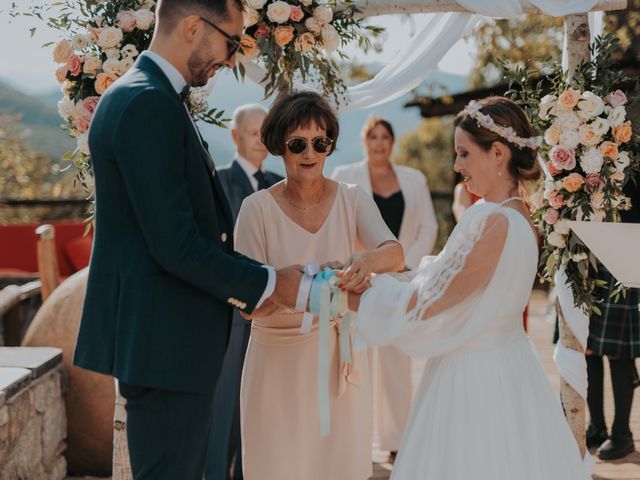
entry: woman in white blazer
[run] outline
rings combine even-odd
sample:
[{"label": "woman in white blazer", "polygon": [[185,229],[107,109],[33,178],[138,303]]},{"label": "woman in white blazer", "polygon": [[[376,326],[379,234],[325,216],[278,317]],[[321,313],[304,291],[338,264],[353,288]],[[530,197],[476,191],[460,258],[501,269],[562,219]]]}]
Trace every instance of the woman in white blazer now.
[{"label": "woman in white blazer", "polygon": [[[436,241],[438,226],[426,178],[422,172],[409,167],[396,165],[390,160],[395,138],[391,123],[379,117],[371,117],[364,126],[362,134],[366,155],[364,160],[353,164],[337,167],[332,174],[333,179],[347,183],[359,185],[374,198],[387,225],[396,236],[404,248],[406,265],[411,269],[417,268],[423,256],[430,254]],[[381,449],[390,451],[393,460],[398,449],[409,413],[412,399],[411,358],[394,347],[377,347],[377,352],[373,352],[374,395],[377,408],[375,422]]]}]

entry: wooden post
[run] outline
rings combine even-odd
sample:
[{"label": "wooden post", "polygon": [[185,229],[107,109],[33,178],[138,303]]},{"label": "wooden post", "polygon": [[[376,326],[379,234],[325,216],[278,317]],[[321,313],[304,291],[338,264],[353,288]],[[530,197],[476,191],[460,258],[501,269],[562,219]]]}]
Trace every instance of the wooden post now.
[{"label": "wooden post", "polygon": [[38,237],[37,248],[37,259],[38,267],[41,283],[41,291],[42,301],[44,302],[55,288],[59,285],[60,281],[59,267],[58,265],[55,240],[55,228],[51,225],[46,224],[38,227],[35,232]]}]

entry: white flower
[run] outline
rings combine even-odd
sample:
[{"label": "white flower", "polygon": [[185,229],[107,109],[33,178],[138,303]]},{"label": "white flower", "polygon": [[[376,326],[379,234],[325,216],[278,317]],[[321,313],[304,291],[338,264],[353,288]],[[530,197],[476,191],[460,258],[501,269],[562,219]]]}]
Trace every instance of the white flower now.
[{"label": "white flower", "polygon": [[312,4],[312,0],[300,0],[300,3],[303,5],[308,7],[309,6]]},{"label": "white flower", "polygon": [[281,0],[271,3],[267,8],[267,16],[269,20],[275,23],[281,24],[287,22],[289,18],[291,11],[291,6],[287,3]]},{"label": "white flower", "polygon": [[129,70],[134,64],[135,62],[133,58],[129,57],[124,57],[120,62],[120,70],[123,74]]},{"label": "white flower", "polygon": [[627,167],[630,165],[630,158],[627,152],[619,152],[618,156],[614,161],[616,168],[618,171],[622,171]]},{"label": "white flower", "polygon": [[541,100],[539,117],[543,120],[547,120],[551,109],[557,104],[557,96],[553,95],[545,95]]},{"label": "white flower", "polygon": [[154,24],[155,20],[155,14],[149,10],[145,9],[141,9],[136,11],[135,12],[136,24],[138,29],[143,30],[147,30]]},{"label": "white flower", "polygon": [[93,17],[93,21],[96,25],[99,28],[103,26],[104,21],[104,17],[100,15],[97,15]]},{"label": "white flower", "polygon": [[142,10],[151,10],[156,4],[156,2],[152,0],[147,0],[143,1],[139,1],[141,11]]},{"label": "white flower", "polygon": [[595,117],[599,115],[603,112],[604,108],[604,102],[601,98],[590,91],[585,91],[581,96],[578,105],[579,110],[585,114],[587,118],[591,118]]},{"label": "white flower", "polygon": [[604,162],[603,155],[597,148],[592,147],[585,151],[579,161],[580,165],[585,173],[589,174],[592,173],[599,173],[601,169]]},{"label": "white flower", "polygon": [[584,252],[580,252],[582,253],[577,253],[571,256],[571,260],[576,263],[578,263],[587,259],[588,257],[588,255]]},{"label": "white flower", "polygon": [[597,117],[591,124],[591,125],[598,136],[604,136],[608,132],[610,128],[610,124],[608,120],[602,117]]},{"label": "white flower", "polygon": [[623,170],[620,170],[616,169],[615,171],[609,178],[613,181],[617,183],[622,183],[625,179],[625,174]]},{"label": "white flower", "polygon": [[316,7],[313,12],[313,16],[321,25],[325,25],[331,22],[333,18],[333,13],[330,7],[321,5]]},{"label": "white flower", "polygon": [[569,223],[568,225],[568,220],[564,219],[561,219],[556,223],[554,227],[554,231],[555,231],[562,235],[566,235],[569,234],[570,230]]},{"label": "white flower", "polygon": [[246,2],[249,7],[259,10],[259,9],[263,8],[267,1],[268,0],[247,0]]},{"label": "white flower", "polygon": [[138,57],[139,53],[135,45],[131,44],[127,44],[121,49],[120,53],[123,58],[133,58]]},{"label": "white flower", "polygon": [[608,120],[612,127],[617,127],[625,121],[626,115],[626,111],[624,106],[619,106],[612,109],[608,116]]},{"label": "white flower", "polygon": [[111,58],[106,60],[103,64],[102,68],[105,73],[111,74],[117,76],[122,76],[120,61],[114,58]]},{"label": "white flower", "polygon": [[340,36],[335,28],[332,25],[328,24],[322,28],[321,34],[323,47],[329,52],[332,52],[337,49],[340,45],[341,41]]},{"label": "white flower", "polygon": [[117,48],[108,48],[103,50],[108,59],[119,59],[120,57],[120,50]]},{"label": "white flower", "polygon": [[555,230],[547,236],[547,240],[549,244],[555,247],[559,248],[563,248],[566,246],[566,242],[564,236]]},{"label": "white flower", "polygon": [[77,147],[79,151],[86,155],[90,155],[90,152],[88,140],[88,133],[85,132],[77,137]]},{"label": "white flower", "polygon": [[258,23],[260,17],[258,12],[255,8],[248,7],[244,12],[243,16],[244,20],[244,27],[247,28],[252,26]]},{"label": "white flower", "polygon": [[91,38],[86,35],[82,34],[78,34],[74,35],[71,41],[74,50],[80,51],[87,47],[90,43],[90,39]]},{"label": "white flower", "polygon": [[575,149],[580,142],[580,137],[576,131],[568,131],[561,133],[559,143],[571,149]]},{"label": "white flower", "polygon": [[93,55],[86,55],[83,66],[83,72],[86,74],[95,76],[99,71],[102,67],[102,61],[97,57]]},{"label": "white flower", "polygon": [[560,131],[577,130],[581,126],[582,122],[578,115],[574,112],[570,111],[562,111],[558,116],[557,121]]},{"label": "white flower", "polygon": [[123,37],[123,33],[121,29],[117,27],[106,27],[101,30],[97,43],[100,47],[104,49],[108,49],[113,48],[119,45]]},{"label": "white flower", "polygon": [[591,206],[595,209],[602,209],[604,204],[604,193],[600,191],[596,192],[591,196],[590,201]]},{"label": "white flower", "polygon": [[59,114],[63,119],[68,121],[72,115],[75,109],[75,105],[73,101],[67,97],[65,95],[57,104]]},{"label": "white flower", "polygon": [[68,40],[64,39],[57,43],[53,51],[53,58],[56,63],[61,64],[66,64],[69,59],[73,54],[73,46]]},{"label": "white flower", "polygon": [[310,17],[305,20],[305,28],[312,33],[317,36],[321,33],[322,29],[322,25],[314,18]]},{"label": "white flower", "polygon": [[190,110],[192,114],[205,113],[208,109],[208,95],[209,93],[205,87],[191,89],[189,99]]}]

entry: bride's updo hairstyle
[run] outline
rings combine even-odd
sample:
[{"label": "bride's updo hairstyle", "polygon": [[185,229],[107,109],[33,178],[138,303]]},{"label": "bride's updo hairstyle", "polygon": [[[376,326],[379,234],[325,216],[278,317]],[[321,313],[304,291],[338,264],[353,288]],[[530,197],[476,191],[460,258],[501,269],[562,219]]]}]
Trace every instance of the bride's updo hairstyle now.
[{"label": "bride's updo hairstyle", "polygon": [[459,127],[472,137],[473,141],[485,151],[489,151],[494,142],[499,142],[507,146],[511,153],[511,159],[508,165],[508,172],[517,182],[538,180],[541,175],[541,169],[537,160],[538,148],[533,139],[537,136],[535,131],[523,109],[510,99],[498,96],[492,96],[469,104],[465,109],[457,115],[454,121],[454,127]]}]

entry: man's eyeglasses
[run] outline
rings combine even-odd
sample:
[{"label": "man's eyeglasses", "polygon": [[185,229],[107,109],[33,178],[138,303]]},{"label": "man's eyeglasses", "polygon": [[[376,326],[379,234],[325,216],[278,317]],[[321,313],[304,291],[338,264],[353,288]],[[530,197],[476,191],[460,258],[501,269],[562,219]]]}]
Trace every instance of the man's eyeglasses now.
[{"label": "man's eyeglasses", "polygon": [[240,37],[236,36],[232,36],[210,21],[202,17],[198,17],[205,23],[210,26],[217,31],[226,38],[227,42],[227,56],[226,60],[231,59],[237,52],[241,47]]},{"label": "man's eyeglasses", "polygon": [[[305,151],[308,145],[308,140],[303,137],[292,137],[286,141],[286,145],[290,153],[299,154]],[[324,136],[319,136],[312,139],[311,142],[314,150],[318,153],[328,153],[331,149],[333,142],[331,138]]]}]

